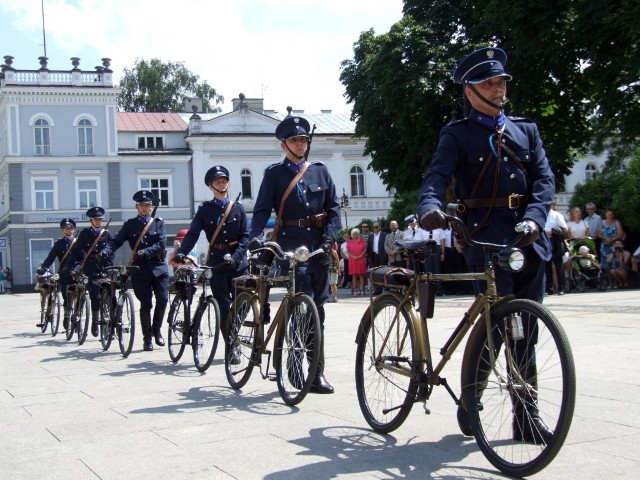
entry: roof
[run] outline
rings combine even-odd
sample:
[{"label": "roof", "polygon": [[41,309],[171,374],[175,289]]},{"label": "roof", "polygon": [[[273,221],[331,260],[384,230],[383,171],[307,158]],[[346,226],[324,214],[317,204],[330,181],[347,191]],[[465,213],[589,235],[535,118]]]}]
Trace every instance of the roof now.
[{"label": "roof", "polygon": [[117,129],[121,131],[146,132],[185,132],[188,127],[188,122],[185,122],[180,115],[176,113],[158,112],[117,112]]}]

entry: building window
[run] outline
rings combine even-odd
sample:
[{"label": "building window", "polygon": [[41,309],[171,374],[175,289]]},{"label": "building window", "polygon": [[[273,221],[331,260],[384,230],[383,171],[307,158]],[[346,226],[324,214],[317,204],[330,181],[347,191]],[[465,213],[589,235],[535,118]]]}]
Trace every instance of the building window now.
[{"label": "building window", "polygon": [[82,119],[77,123],[78,133],[78,155],[94,155],[93,138],[93,125],[91,121],[87,119]]},{"label": "building window", "polygon": [[98,180],[90,178],[77,178],[76,183],[77,201],[76,199],[77,208],[83,210],[98,206],[98,200],[99,196],[98,187]]},{"label": "building window", "polygon": [[150,190],[155,195],[154,205],[163,206],[170,206],[170,181],[169,177],[154,178],[146,177],[144,178],[140,178],[140,189]]},{"label": "building window", "polygon": [[162,136],[138,136],[137,139],[137,149],[142,150],[164,150],[164,141]]},{"label": "building window", "polygon": [[38,118],[34,123],[34,135],[35,151],[35,155],[40,156],[46,156],[51,155],[51,151],[50,130],[49,122],[43,118]]},{"label": "building window", "polygon": [[40,178],[36,179],[32,179],[32,186],[34,210],[53,210],[57,208],[55,203],[56,195],[55,195],[57,183],[56,179],[51,179]]},{"label": "building window", "polygon": [[361,197],[365,196],[364,173],[363,169],[359,166],[353,166],[350,171],[350,179],[351,193],[351,197]]},{"label": "building window", "polygon": [[252,198],[252,178],[251,171],[245,168],[241,170],[241,181],[242,199]]},{"label": "building window", "polygon": [[[35,274],[40,265],[47,257],[53,245],[53,239],[30,239],[30,256],[31,283],[35,283]],[[55,262],[50,269],[55,272]]]},{"label": "building window", "polygon": [[588,163],[585,168],[585,180],[588,181],[595,177],[598,173],[596,164],[592,163]]}]

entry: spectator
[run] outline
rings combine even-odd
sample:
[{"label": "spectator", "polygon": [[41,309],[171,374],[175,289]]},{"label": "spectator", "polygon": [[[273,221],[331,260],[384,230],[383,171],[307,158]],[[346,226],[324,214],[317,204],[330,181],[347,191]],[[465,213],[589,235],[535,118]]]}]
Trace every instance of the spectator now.
[{"label": "spectator", "polygon": [[547,294],[551,294],[555,292],[560,295],[564,295],[563,261],[563,257],[566,250],[565,239],[568,232],[567,224],[563,216],[556,209],[557,207],[554,201],[551,206],[545,225],[545,230],[551,239],[552,255],[551,260],[547,261],[545,266],[546,270]]},{"label": "spectator", "polygon": [[359,229],[355,228],[351,230],[351,238],[347,243],[347,248],[349,256],[349,269],[352,280],[351,284],[352,296],[363,296],[365,283],[364,277],[366,270],[366,244],[364,240],[360,235]]},{"label": "spectator", "polygon": [[350,274],[349,267],[349,256],[347,248],[350,235],[347,231],[343,235],[343,241],[340,247],[340,252],[343,264],[342,272],[343,272],[342,284],[341,284],[340,288],[351,288],[352,279]]},{"label": "spectator", "polygon": [[11,294],[12,292],[12,274],[11,269],[10,267],[6,267],[4,271],[4,277],[5,275],[4,284],[4,289],[5,293],[7,293]]},{"label": "spectator", "polygon": [[338,295],[337,288],[337,284],[338,278],[340,274],[339,257],[337,251],[338,247],[335,241],[331,251],[331,256],[329,268],[329,275],[330,295],[328,300],[326,300],[330,303],[335,303],[338,301],[337,296]]},{"label": "spectator", "polygon": [[0,294],[4,294],[5,292],[4,285],[5,275],[4,270],[0,269]]},{"label": "spectator", "polygon": [[588,225],[586,221],[582,219],[582,213],[580,207],[575,206],[571,211],[571,220],[567,224],[568,233],[567,238],[572,239],[584,238],[593,234],[590,230]]},{"label": "spectator", "polygon": [[607,258],[607,264],[608,268],[607,273],[609,284],[612,288],[628,288],[628,274],[630,266],[631,253],[627,250],[624,249],[624,241],[618,238],[614,243],[614,248]]},{"label": "spectator", "polygon": [[399,248],[394,242],[403,238],[403,232],[398,228],[398,224],[396,220],[391,220],[389,225],[391,232],[386,235],[384,246],[385,251],[388,257],[388,264],[392,266],[402,266],[404,265],[401,258],[401,253],[399,252]]},{"label": "spectator", "polygon": [[596,253],[600,251],[600,247],[601,241],[597,236],[602,224],[602,218],[596,212],[596,203],[590,202],[586,204],[587,217],[584,219],[588,226],[590,234],[594,239],[596,248]]},{"label": "spectator", "polygon": [[[367,241],[367,262],[368,268],[371,268],[383,265],[387,265],[388,257],[384,247],[386,237],[386,233],[381,231],[380,224],[377,222],[373,222],[373,233],[369,234]],[[376,296],[383,292],[380,287],[376,287],[373,292]]]},{"label": "spectator", "polygon": [[613,245],[616,240],[623,239],[624,233],[621,223],[615,218],[614,213],[611,209],[605,210],[605,217],[601,224],[597,234],[598,237],[602,242],[600,246],[600,261],[604,270],[609,270],[608,259],[613,250]]}]

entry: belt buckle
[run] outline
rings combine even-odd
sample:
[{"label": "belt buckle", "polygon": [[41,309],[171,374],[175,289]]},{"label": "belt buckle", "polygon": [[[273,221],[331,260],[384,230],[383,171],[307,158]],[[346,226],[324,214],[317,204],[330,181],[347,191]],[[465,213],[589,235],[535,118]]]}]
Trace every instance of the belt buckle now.
[{"label": "belt buckle", "polygon": [[511,209],[515,209],[519,208],[520,199],[520,195],[518,194],[512,194],[508,196],[508,208]]},{"label": "belt buckle", "polygon": [[304,223],[308,219],[304,219],[304,218],[302,219],[298,219],[298,227],[300,228],[304,228],[306,225]]}]

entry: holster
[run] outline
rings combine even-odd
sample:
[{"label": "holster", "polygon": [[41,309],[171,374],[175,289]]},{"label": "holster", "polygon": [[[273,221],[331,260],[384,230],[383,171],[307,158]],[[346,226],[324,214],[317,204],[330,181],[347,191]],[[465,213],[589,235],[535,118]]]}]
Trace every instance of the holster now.
[{"label": "holster", "polygon": [[312,227],[317,228],[322,228],[326,227],[327,223],[327,212],[323,212],[318,214],[309,216],[309,220]]}]

